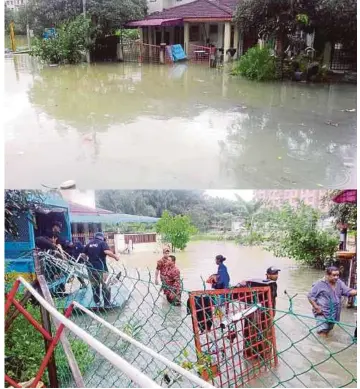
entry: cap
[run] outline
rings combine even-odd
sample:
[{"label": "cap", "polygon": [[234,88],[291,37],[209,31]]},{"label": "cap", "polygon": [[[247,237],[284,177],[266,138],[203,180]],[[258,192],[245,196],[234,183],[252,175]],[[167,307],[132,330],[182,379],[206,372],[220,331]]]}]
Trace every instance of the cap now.
[{"label": "cap", "polygon": [[266,274],[273,275],[274,275],[281,271],[280,269],[272,266],[268,268],[266,272]]},{"label": "cap", "polygon": [[101,232],[97,232],[96,234],[95,232],[94,238],[96,239],[105,240],[105,237],[103,233]]}]

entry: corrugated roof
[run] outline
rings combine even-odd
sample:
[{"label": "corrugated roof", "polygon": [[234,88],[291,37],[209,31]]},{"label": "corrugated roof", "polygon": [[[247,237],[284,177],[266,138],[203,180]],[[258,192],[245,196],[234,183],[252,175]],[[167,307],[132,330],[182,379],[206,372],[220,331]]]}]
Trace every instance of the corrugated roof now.
[{"label": "corrugated roof", "polygon": [[157,218],[142,216],[123,214],[117,214],[111,213],[113,214],[97,214],[89,215],[71,214],[70,221],[72,223],[104,223],[108,224],[129,223],[156,223],[159,219]]},{"label": "corrugated roof", "polygon": [[196,1],[167,9],[165,9],[161,12],[157,12],[153,13],[146,18],[146,20],[151,19],[164,19],[175,18],[188,19],[211,18],[228,19],[233,17],[237,5],[237,1],[233,0],[196,0]]},{"label": "corrugated roof", "polygon": [[69,202],[69,211],[71,215],[75,214],[82,215],[89,215],[108,214],[114,214],[111,211],[100,208],[93,208],[89,207],[79,204],[73,202]]}]

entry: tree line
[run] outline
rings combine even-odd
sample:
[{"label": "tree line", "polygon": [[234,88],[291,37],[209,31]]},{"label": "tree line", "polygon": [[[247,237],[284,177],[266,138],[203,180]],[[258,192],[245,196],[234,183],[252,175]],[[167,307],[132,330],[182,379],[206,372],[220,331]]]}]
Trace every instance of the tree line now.
[{"label": "tree line", "polygon": [[21,32],[26,33],[26,23],[28,22],[35,35],[41,36],[45,28],[59,27],[64,23],[74,19],[83,13],[83,4],[85,3],[86,16],[91,20],[93,25],[96,26],[99,34],[105,35],[113,33],[124,25],[128,20],[140,19],[146,15],[147,11],[147,5],[146,0],[87,0],[83,2],[82,0],[28,0],[27,5],[22,6],[16,11],[8,10],[5,5],[5,28],[9,26],[11,20],[15,20],[15,27]]},{"label": "tree line", "polygon": [[142,216],[161,217],[164,211],[168,211],[171,215],[186,215],[190,217],[195,227],[201,232],[206,232],[216,226],[224,231],[231,229],[231,222],[240,218],[245,224],[249,224],[251,218],[261,207],[263,203],[259,201],[253,201],[247,202],[237,195],[235,201],[223,198],[212,197],[207,195],[205,191],[196,190],[105,190],[103,191],[96,191],[96,201],[98,206],[109,210],[116,213],[121,213],[134,214]]}]

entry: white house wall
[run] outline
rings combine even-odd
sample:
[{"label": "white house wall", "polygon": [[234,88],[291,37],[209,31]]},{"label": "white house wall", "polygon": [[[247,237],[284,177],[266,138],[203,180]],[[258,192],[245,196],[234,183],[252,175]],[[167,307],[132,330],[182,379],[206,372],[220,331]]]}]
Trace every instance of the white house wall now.
[{"label": "white house wall", "polygon": [[166,9],[185,4],[195,1],[196,0],[149,0],[147,1],[148,9],[148,13],[150,14],[154,12],[160,12],[164,10],[162,9]]}]

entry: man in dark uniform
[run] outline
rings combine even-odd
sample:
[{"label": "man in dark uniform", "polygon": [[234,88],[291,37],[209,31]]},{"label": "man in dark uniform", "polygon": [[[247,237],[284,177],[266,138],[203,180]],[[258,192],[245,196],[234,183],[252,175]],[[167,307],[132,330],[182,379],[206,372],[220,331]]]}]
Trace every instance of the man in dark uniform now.
[{"label": "man in dark uniform", "polygon": [[279,275],[279,273],[281,270],[275,267],[272,266],[268,268],[266,272],[266,280],[273,281],[273,283],[271,286],[272,307],[274,309],[276,309],[277,288],[277,282]]},{"label": "man in dark uniform", "polygon": [[104,233],[98,232],[90,242],[84,247],[84,254],[88,256],[89,261],[87,262],[90,279],[92,286],[93,295],[94,301],[97,306],[100,306],[100,288],[102,285],[102,291],[104,302],[104,308],[111,308],[111,294],[105,283],[108,270],[106,262],[106,256],[113,257],[117,262],[120,258],[112,252],[105,240]]},{"label": "man in dark uniform", "polygon": [[51,230],[46,231],[45,236],[49,238],[52,242],[54,244],[58,247],[60,246],[63,249],[65,249],[67,245],[66,246],[66,241],[61,236],[62,223],[57,221],[52,223]]},{"label": "man in dark uniform", "polygon": [[[86,262],[86,257],[83,253],[84,249],[84,247],[81,242],[78,240],[74,242],[72,242],[66,241],[66,248],[65,250],[69,256],[73,258],[73,260],[80,264]],[[83,277],[79,276],[77,276],[77,278],[81,284],[80,288],[82,289],[87,287],[87,286]]]}]

